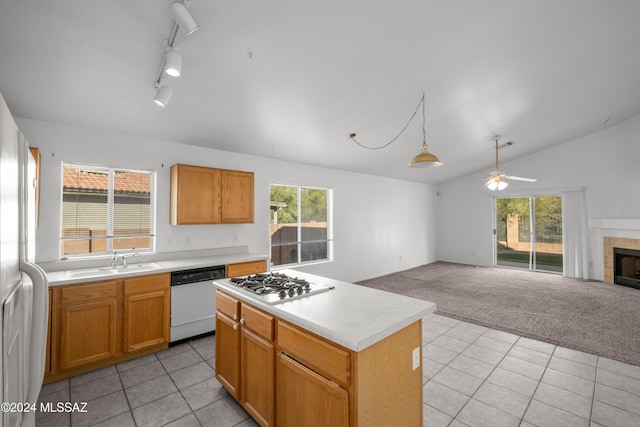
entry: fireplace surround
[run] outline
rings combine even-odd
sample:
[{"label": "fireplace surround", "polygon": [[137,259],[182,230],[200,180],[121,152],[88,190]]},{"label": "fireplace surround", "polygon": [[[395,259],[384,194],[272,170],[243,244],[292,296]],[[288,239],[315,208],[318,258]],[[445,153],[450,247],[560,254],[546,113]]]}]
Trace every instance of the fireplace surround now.
[{"label": "fireplace surround", "polygon": [[[634,238],[627,238],[608,236],[604,236],[603,243],[604,267],[604,283],[617,284],[615,280],[616,273],[615,270],[616,265],[614,250],[615,249],[631,250],[640,253],[640,239]],[[626,263],[630,263],[630,261],[625,261]],[[628,284],[624,284],[625,286],[629,286]],[[639,287],[640,285],[632,287]]]},{"label": "fireplace surround", "polygon": [[614,263],[614,283],[640,289],[640,250],[614,247],[613,249]]}]

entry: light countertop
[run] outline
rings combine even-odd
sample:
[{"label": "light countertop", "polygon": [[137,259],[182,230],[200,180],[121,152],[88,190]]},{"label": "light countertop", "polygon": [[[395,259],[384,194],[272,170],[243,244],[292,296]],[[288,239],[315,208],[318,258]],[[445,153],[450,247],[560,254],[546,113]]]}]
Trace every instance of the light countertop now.
[{"label": "light countertop", "polygon": [[335,288],[328,291],[271,305],[242,291],[225,280],[218,280],[213,282],[217,288],[271,314],[354,351],[358,352],[387,337],[422,318],[436,309],[435,303],[309,274],[291,270],[279,270],[279,272],[295,277],[303,278],[310,282],[326,284]]},{"label": "light countertop", "polygon": [[110,261],[102,260],[102,266],[94,266],[87,268],[73,268],[54,271],[46,271],[50,286],[56,286],[88,282],[153,274],[199,268],[262,260],[267,260],[267,255],[241,251],[214,251],[208,254],[204,251],[195,252],[189,257],[179,258],[179,254],[173,258],[167,254],[158,255],[156,259],[150,256],[145,256],[144,261],[139,266],[136,259],[128,258],[128,267],[114,270],[109,268]]}]

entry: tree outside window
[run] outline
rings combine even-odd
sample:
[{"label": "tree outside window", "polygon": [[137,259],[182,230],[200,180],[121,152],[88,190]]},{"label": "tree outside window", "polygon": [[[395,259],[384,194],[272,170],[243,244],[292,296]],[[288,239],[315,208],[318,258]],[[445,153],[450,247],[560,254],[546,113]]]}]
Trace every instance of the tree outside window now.
[{"label": "tree outside window", "polygon": [[271,250],[271,262],[274,266],[290,264],[297,264],[327,260],[331,259],[331,246],[332,240],[330,218],[331,190],[296,186],[276,185],[271,185],[270,200],[271,216],[270,220]]}]

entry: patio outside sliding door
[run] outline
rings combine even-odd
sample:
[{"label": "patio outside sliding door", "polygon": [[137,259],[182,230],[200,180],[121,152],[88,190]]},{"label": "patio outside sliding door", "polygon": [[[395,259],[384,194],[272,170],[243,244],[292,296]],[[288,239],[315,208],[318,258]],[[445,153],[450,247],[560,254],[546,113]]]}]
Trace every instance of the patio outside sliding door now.
[{"label": "patio outside sliding door", "polygon": [[531,197],[522,197],[496,198],[496,266],[502,266],[563,273],[562,200],[560,196],[533,196]]}]

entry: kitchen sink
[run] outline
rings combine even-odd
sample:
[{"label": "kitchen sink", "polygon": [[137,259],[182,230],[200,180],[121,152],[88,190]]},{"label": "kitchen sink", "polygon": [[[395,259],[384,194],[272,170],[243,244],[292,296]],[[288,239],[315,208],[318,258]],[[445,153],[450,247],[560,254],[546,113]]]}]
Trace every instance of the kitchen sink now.
[{"label": "kitchen sink", "polygon": [[160,268],[159,264],[152,262],[130,265],[125,267],[119,266],[115,268],[109,267],[104,267],[85,269],[67,271],[67,276],[74,278],[96,277],[113,275],[131,273],[141,271],[152,270]]}]

